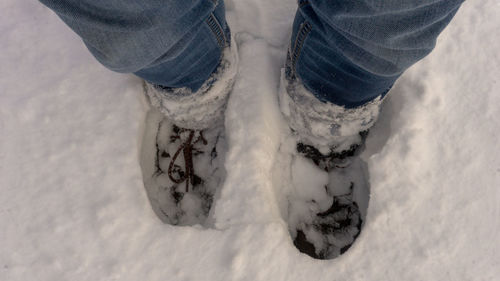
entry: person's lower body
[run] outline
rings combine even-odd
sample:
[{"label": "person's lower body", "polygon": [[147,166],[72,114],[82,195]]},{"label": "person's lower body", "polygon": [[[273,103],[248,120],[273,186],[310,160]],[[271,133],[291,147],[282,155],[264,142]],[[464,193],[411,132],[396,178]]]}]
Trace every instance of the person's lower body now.
[{"label": "person's lower body", "polygon": [[[343,1],[299,0],[289,47],[281,99],[281,104],[292,128],[302,136],[305,142],[320,146],[336,147],[337,152],[345,149],[355,131],[363,131],[369,128],[376,119],[376,106],[389,90],[399,76],[409,67],[428,54],[433,48],[437,37],[453,17],[463,0],[386,1]],[[39,0],[52,9],[80,36],[92,54],[106,67],[117,72],[133,73],[142,78],[161,92],[173,97],[188,96],[203,92],[216,80],[214,73],[220,68],[224,52],[231,44],[231,35],[225,17],[224,2],[220,0],[147,0],[143,1],[49,0]],[[363,118],[353,118],[361,109]],[[346,141],[339,144],[340,137],[347,137]]]},{"label": "person's lower body", "polygon": [[114,71],[134,74],[144,79],[144,88],[150,107],[147,117],[140,159],[145,188],[154,212],[163,222],[178,225],[203,224],[210,211],[214,195],[222,184],[224,176],[224,129],[223,116],[237,68],[237,56],[236,45],[231,43],[231,34],[225,18],[224,1],[206,0],[155,0],[133,1],[113,0],[109,1],[81,0],[40,0],[49,7],[82,38],[89,50],[101,64]]},{"label": "person's lower body", "polygon": [[281,91],[281,104],[292,128],[302,136],[304,141],[317,146],[333,148],[337,152],[347,149],[352,143],[360,140],[356,133],[369,129],[377,119],[379,104],[395,82],[405,70],[432,51],[438,36],[454,16],[463,0],[391,1],[337,1],[299,0],[299,8],[296,14],[293,29],[282,86],[287,91]]},{"label": "person's lower body", "polygon": [[[147,0],[138,2],[117,0],[106,1],[86,0],[39,0],[54,11],[81,37],[92,54],[106,67],[117,72],[133,73],[145,80],[145,88],[154,110],[165,115],[168,122],[157,114],[152,114],[155,125],[147,135],[154,135],[155,141],[145,141],[156,147],[146,151],[149,161],[153,162],[146,171],[149,175],[145,182],[154,210],[163,221],[176,224],[190,224],[207,214],[210,205],[185,195],[189,189],[198,192],[200,197],[210,198],[214,188],[200,189],[200,178],[193,171],[198,165],[193,163],[192,151],[200,151],[208,155],[209,148],[199,146],[208,143],[215,148],[217,141],[205,141],[202,131],[219,122],[222,117],[235,73],[237,59],[224,13],[224,2],[220,0]],[[409,67],[428,54],[433,48],[437,37],[454,16],[463,0],[394,1],[298,0],[298,8],[295,19],[279,95],[281,109],[297,141],[295,153],[329,173],[346,174],[351,158],[359,154],[367,131],[376,121],[382,100],[399,76]],[[334,217],[351,223],[344,227],[351,235],[341,242],[335,237],[311,232],[291,230],[295,236],[302,235],[303,244],[310,248],[307,236],[323,235],[323,242],[315,244],[315,251],[307,253],[314,257],[330,258],[348,248],[359,232],[352,225],[360,223],[359,212],[349,200],[338,197],[330,207],[311,216],[310,229],[336,223]],[[204,212],[192,211],[193,216],[183,219],[187,207],[197,205]],[[160,208],[162,204],[172,204],[180,208]],[[223,133],[214,133],[215,139]],[[333,227],[325,227],[331,233]]]},{"label": "person's lower body", "polygon": [[[318,259],[330,259],[344,253],[352,244],[360,233],[369,200],[369,185],[366,165],[360,157],[368,131],[376,122],[383,99],[399,76],[409,67],[424,57],[433,49],[437,37],[451,20],[463,0],[397,1],[345,1],[299,0],[285,66],[282,72],[281,84],[279,96],[281,109],[291,129],[292,147],[287,147],[289,141],[285,141],[281,149],[286,153],[294,155],[290,159],[290,173],[293,177],[286,184],[290,186],[288,211],[289,230],[295,245],[300,251]],[[316,166],[317,170],[309,181],[294,176],[294,171],[309,169],[308,165]]]}]

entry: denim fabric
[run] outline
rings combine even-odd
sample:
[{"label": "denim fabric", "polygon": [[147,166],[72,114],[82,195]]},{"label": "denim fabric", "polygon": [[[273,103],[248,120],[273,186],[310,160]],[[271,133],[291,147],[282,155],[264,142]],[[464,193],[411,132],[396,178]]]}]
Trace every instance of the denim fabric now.
[{"label": "denim fabric", "polygon": [[296,14],[287,62],[286,72],[289,79],[299,78],[306,88],[322,101],[351,108],[362,105],[381,95],[385,95],[400,75],[409,67],[427,55],[434,47],[436,39],[455,14],[463,0],[425,0],[421,1],[405,0],[338,0],[334,1],[314,0],[299,0],[299,8]]},{"label": "denim fabric", "polygon": [[[396,80],[406,69],[429,53],[433,48],[437,37],[453,17],[463,0],[329,0],[300,0],[294,23],[286,70],[289,79],[299,78],[307,90],[311,91],[319,100],[350,108],[362,105],[387,92]],[[224,46],[229,46],[230,31],[225,19],[224,2],[215,0],[39,0],[58,14],[83,40],[93,55],[105,66],[117,72],[132,72],[150,82],[171,88],[189,87],[194,93],[218,67]]]},{"label": "denim fabric", "polygon": [[135,74],[152,83],[174,88],[189,87],[194,93],[215,70],[220,62],[223,48],[228,46],[230,33],[225,18],[224,4],[222,0],[105,0],[39,0],[44,4],[56,12],[60,18],[80,36],[92,54],[105,66],[114,71]]}]

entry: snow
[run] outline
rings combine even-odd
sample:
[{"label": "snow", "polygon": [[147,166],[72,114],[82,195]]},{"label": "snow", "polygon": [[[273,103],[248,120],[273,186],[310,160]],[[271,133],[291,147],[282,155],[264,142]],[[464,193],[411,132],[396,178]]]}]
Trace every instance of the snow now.
[{"label": "snow", "polygon": [[239,46],[240,68],[226,114],[228,150],[225,165],[228,176],[214,205],[214,227],[178,227],[162,224],[153,213],[145,193],[138,161],[145,115],[141,80],[132,76],[110,72],[94,60],[77,37],[49,10],[36,2],[5,0],[0,3],[3,16],[0,22],[0,172],[0,280],[333,280],[497,280],[500,273],[500,190],[500,120],[500,98],[498,91],[500,72],[499,5],[496,0],[467,1],[439,39],[435,51],[404,74],[385,101],[379,120],[369,136],[363,158],[368,163],[371,191],[364,229],[353,247],[339,258],[328,261],[315,260],[295,250],[283,214],[286,201],[273,173],[281,140],[287,129],[278,109],[279,80],[296,3],[292,0],[228,0],[228,18]]}]

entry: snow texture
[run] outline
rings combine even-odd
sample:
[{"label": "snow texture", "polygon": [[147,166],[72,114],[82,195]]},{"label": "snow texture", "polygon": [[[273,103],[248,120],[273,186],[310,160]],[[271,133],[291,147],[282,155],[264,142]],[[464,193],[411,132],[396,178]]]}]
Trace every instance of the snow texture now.
[{"label": "snow texture", "polygon": [[500,94],[500,37],[500,6],[496,0],[466,1],[450,25],[440,37],[433,53],[406,72],[392,89],[368,138],[363,156],[368,166],[371,190],[364,228],[353,247],[345,254],[334,260],[318,261],[298,252],[293,245],[284,216],[287,200],[274,182],[273,167],[277,161],[281,141],[290,131],[278,107],[279,82],[296,5],[295,0],[227,0],[228,20],[236,39],[240,59],[239,70],[228,102],[225,121],[228,147],[225,163],[226,180],[214,202],[212,227],[178,227],[161,223],[151,209],[143,185],[138,159],[146,109],[142,106],[143,92],[141,79],[108,71],[93,59],[80,40],[51,11],[35,1],[0,1],[0,127],[2,134],[0,141],[0,280],[18,281],[89,280],[326,280],[497,280],[500,275],[500,189]]}]

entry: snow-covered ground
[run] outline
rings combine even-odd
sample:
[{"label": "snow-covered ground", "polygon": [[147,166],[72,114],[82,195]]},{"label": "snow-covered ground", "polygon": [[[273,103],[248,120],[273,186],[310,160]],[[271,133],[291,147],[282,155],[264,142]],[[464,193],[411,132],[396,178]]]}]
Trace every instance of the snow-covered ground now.
[{"label": "snow-covered ground", "polygon": [[342,257],[328,261],[315,260],[295,250],[281,211],[284,199],[275,184],[272,173],[282,135],[286,128],[278,109],[277,97],[280,73],[295,8],[295,0],[227,0],[228,18],[239,46],[240,70],[228,107],[226,121],[229,147],[226,158],[227,179],[214,205],[213,228],[172,226],[161,224],[152,211],[143,188],[139,162],[139,150],[145,112],[142,102],[141,81],[133,76],[111,73],[94,60],[77,37],[51,11],[34,1],[3,0],[0,4],[0,198],[0,281],[101,280],[437,280],[499,280],[500,272],[500,67],[500,5],[497,0],[467,1],[439,40],[435,52],[405,73],[393,89],[383,108],[380,119],[370,134],[363,157],[369,165],[371,197],[364,229],[354,246]]}]

